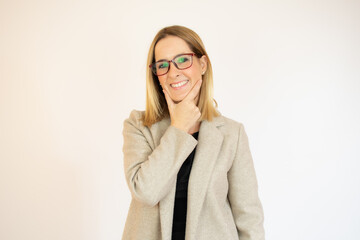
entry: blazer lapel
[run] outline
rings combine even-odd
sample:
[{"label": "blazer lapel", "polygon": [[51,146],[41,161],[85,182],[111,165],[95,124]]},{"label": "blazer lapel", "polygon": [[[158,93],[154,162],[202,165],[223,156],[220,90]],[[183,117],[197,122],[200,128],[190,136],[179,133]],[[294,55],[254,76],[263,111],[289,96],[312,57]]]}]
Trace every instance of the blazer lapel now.
[{"label": "blazer lapel", "polygon": [[[175,197],[176,185],[176,178],[175,181],[169,192],[159,203],[159,209],[161,229],[161,239],[165,240],[169,240],[171,239],[171,235],[173,218],[173,214]],[[159,146],[161,138],[170,124],[171,123],[170,118],[165,118],[159,122],[152,125],[152,133],[154,140],[154,142],[155,146]]]},{"label": "blazer lapel", "polygon": [[[221,117],[217,117],[213,121],[209,122],[205,120],[201,123],[194,161],[193,163],[188,186],[188,210],[186,235],[190,236],[195,234],[196,228],[210,177],[223,141],[223,136],[217,128],[223,124]],[[170,240],[171,236],[176,186],[176,179],[170,191],[159,203],[159,206],[162,240]],[[160,142],[160,139],[163,133],[170,124],[169,119],[163,119],[159,124],[160,134],[154,139],[157,146]]]},{"label": "blazer lapel", "polygon": [[193,239],[195,235],[200,213],[206,193],[209,181],[211,176],[223,142],[223,135],[217,128],[223,124],[221,117],[216,117],[213,121],[209,122],[205,120],[201,124],[199,134],[198,143],[190,176],[188,190],[188,205],[187,214],[186,239]]}]

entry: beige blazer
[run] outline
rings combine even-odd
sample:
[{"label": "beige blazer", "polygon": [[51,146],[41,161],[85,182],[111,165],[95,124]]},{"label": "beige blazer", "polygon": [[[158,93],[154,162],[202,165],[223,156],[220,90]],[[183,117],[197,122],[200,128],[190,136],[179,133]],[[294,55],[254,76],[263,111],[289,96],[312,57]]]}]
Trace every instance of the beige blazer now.
[{"label": "beige blazer", "polygon": [[260,240],[264,239],[263,218],[263,210],[258,195],[257,182],[247,137],[242,124],[222,116],[217,117],[212,122],[202,121],[199,132],[198,141],[191,135],[170,125],[170,119],[168,118],[154,124],[150,128],[144,127],[139,119],[144,112],[134,110],[124,124],[123,130],[124,140],[123,150],[125,175],[132,198],[123,234],[122,240],[170,240],[171,236],[177,174],[183,163],[196,146],[196,152],[189,180],[188,191],[188,202],[186,226],[186,240]]}]

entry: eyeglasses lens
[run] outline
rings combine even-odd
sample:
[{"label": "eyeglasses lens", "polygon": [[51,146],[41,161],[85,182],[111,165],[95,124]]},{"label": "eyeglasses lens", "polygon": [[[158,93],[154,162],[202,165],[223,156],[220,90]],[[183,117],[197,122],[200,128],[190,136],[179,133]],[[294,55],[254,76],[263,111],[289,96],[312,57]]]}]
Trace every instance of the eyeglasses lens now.
[{"label": "eyeglasses lens", "polygon": [[183,55],[176,57],[174,60],[177,66],[177,68],[181,70],[181,69],[185,69],[191,66],[192,62],[192,56],[190,55]]},{"label": "eyeglasses lens", "polygon": [[169,68],[169,62],[165,61],[161,61],[156,63],[153,65],[153,72],[157,75],[162,75],[166,73],[167,73],[167,72]]}]

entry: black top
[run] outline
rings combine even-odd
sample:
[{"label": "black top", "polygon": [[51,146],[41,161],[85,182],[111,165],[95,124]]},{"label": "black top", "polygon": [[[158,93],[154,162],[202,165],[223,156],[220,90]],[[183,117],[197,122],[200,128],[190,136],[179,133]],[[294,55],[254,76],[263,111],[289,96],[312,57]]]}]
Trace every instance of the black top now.
[{"label": "black top", "polygon": [[[173,221],[172,236],[172,240],[184,240],[185,238],[186,221],[187,205],[188,183],[191,170],[195,154],[196,146],[194,149],[184,162],[178,173],[177,178],[174,209]],[[191,134],[197,140],[199,132]]]}]

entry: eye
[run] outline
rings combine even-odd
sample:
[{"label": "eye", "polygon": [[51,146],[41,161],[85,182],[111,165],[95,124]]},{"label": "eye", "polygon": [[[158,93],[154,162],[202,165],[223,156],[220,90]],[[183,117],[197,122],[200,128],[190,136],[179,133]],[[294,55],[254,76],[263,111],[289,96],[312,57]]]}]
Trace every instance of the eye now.
[{"label": "eye", "polygon": [[176,61],[178,63],[183,63],[189,61],[189,58],[185,56],[181,56],[177,58]]},{"label": "eye", "polygon": [[165,68],[169,67],[169,63],[167,62],[159,62],[158,64],[158,68],[161,69],[161,68]]}]

